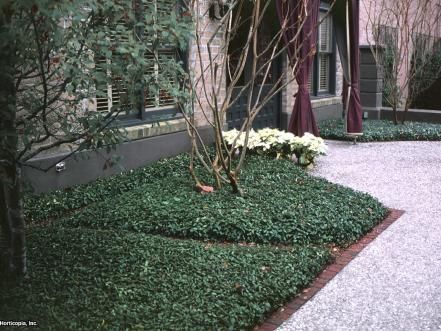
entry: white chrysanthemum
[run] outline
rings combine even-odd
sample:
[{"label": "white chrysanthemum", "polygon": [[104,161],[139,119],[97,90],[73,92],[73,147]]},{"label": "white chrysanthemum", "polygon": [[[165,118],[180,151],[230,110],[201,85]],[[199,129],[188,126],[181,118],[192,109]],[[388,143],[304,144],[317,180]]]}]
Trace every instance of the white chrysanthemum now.
[{"label": "white chrysanthemum", "polygon": [[[243,132],[239,134],[239,131],[235,129],[234,129],[224,132],[223,131],[223,136],[227,144],[232,145],[235,141],[234,148],[240,148],[244,147],[245,143],[246,134],[247,133]],[[255,131],[251,129],[249,133],[248,140],[247,148],[252,149],[254,149],[256,146],[260,141],[259,137]]]},{"label": "white chrysanthemum", "polygon": [[291,140],[289,144],[290,146],[291,151],[294,152],[297,150],[301,150],[303,147],[303,142],[302,138],[298,137],[299,136],[294,136],[292,140]]},{"label": "white chrysanthemum", "polygon": [[286,144],[290,144],[292,140],[296,137],[295,136],[294,134],[290,132],[280,131],[280,132],[277,136],[277,140],[279,143]]},{"label": "white chrysanthemum", "polygon": [[238,130],[234,129],[227,131],[223,131],[222,133],[223,137],[225,140],[227,144],[232,145],[237,136],[238,136],[239,132]]},{"label": "white chrysanthemum", "polygon": [[[249,133],[248,142],[247,148],[251,150],[255,150],[260,142],[260,140],[259,136],[252,128]],[[245,140],[245,133],[243,133],[244,137]]]},{"label": "white chrysanthemum", "polygon": [[276,129],[269,128],[259,129],[258,133],[261,138],[264,138],[274,136],[278,134],[280,130]]},{"label": "white chrysanthemum", "polygon": [[[282,131],[277,129],[266,128],[258,131],[250,130],[248,140],[247,148],[250,150],[254,150],[272,153],[277,153],[277,155],[289,155],[290,153],[294,153],[303,159],[312,162],[316,156],[326,154],[327,150],[327,146],[322,138],[316,137],[310,133],[305,133],[301,138],[289,132]],[[243,148],[245,144],[245,138],[246,134],[243,131],[239,136],[239,131],[235,129],[223,133],[224,138],[229,145],[232,145],[235,140],[235,148]]]}]

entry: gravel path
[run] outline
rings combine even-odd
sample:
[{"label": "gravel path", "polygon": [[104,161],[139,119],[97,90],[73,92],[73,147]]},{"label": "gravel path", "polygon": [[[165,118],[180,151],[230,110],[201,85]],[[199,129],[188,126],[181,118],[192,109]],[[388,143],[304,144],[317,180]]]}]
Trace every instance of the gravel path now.
[{"label": "gravel path", "polygon": [[373,195],[389,207],[405,210],[405,214],[393,224],[366,248],[313,298],[285,322],[278,330],[328,330],[332,331],[349,330],[404,330],[408,331],[421,330],[441,330],[441,142],[404,142],[351,144],[346,142],[328,141],[329,151],[328,156],[321,158],[313,173],[329,180]]}]

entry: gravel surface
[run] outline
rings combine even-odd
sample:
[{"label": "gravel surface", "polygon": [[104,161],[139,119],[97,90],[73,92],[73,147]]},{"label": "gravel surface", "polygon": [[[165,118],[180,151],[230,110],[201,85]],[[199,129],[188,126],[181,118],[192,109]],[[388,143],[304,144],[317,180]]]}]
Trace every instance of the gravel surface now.
[{"label": "gravel surface", "polygon": [[347,142],[327,141],[329,148],[329,155],[320,159],[313,174],[358,190],[370,193],[389,207],[405,210],[405,214],[393,224],[368,246],[312,299],[308,302],[278,329],[279,331],[296,330],[392,330],[441,330],[441,142],[401,142],[352,144]]}]

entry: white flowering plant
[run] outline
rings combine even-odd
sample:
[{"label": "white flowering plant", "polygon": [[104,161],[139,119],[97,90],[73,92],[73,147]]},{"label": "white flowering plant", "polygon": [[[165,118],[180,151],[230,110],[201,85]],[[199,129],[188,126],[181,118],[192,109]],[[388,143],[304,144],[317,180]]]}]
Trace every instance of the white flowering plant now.
[{"label": "white flowering plant", "polygon": [[[290,158],[294,154],[297,158],[297,162],[301,165],[306,166],[314,162],[315,157],[326,154],[327,148],[322,138],[306,133],[301,137],[296,136],[292,133],[276,129],[266,128],[258,131],[251,130],[249,134],[247,149],[251,152],[273,155],[279,158]],[[223,132],[223,137],[228,145],[238,149],[244,148],[245,142],[245,132],[240,133],[238,130],[234,129],[229,131]]]}]

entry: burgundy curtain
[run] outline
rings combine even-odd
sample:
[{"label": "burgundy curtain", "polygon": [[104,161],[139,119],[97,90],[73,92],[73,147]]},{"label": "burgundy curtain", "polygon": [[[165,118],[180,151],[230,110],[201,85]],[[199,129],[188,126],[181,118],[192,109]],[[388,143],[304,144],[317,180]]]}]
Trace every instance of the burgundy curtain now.
[{"label": "burgundy curtain", "polygon": [[347,119],[347,127],[348,133],[362,133],[362,110],[360,98],[360,63],[359,40],[359,0],[349,0],[349,27],[350,45],[349,49],[351,56],[350,62],[351,80],[351,92],[349,100]]},{"label": "burgundy curtain", "polygon": [[[359,70],[360,66],[359,53],[359,0],[337,0],[332,10],[335,34],[341,61],[344,75],[343,86],[343,105],[349,109],[346,115],[347,133],[362,133],[362,109],[360,101],[360,87],[359,83],[360,75]],[[346,20],[347,14],[347,3],[349,6],[349,23],[348,26]],[[347,38],[347,27],[349,27],[349,45]],[[347,94],[350,86],[350,91],[349,100],[347,100]]]},{"label": "burgundy curtain", "polygon": [[343,109],[346,109],[347,105],[348,89],[349,85],[346,80],[345,77],[343,77],[342,82],[342,91],[341,95],[342,99]]},{"label": "burgundy curtain", "polygon": [[303,17],[304,9],[304,1],[292,0],[276,0],[278,16],[284,35],[284,40],[287,45],[288,54],[291,66],[299,60],[299,66],[295,76],[298,85],[298,89],[288,129],[289,132],[292,132],[298,136],[303,136],[304,132],[308,132],[318,136],[319,134],[312,108],[308,86],[308,80],[313,61],[317,39],[317,26],[320,0],[313,0],[307,1],[307,9],[308,15],[302,27],[302,22],[298,17]]}]

